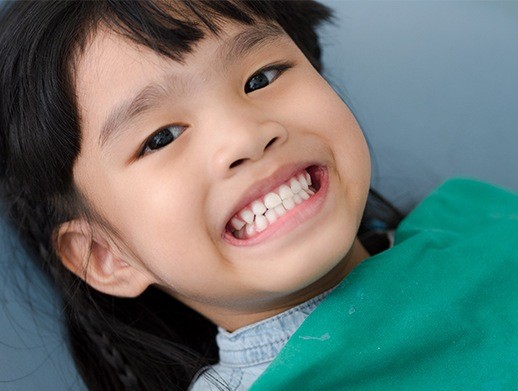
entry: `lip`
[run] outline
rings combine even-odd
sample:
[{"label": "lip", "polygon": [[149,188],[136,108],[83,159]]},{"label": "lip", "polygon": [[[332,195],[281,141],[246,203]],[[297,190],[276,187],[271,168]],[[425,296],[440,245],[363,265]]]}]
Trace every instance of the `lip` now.
[{"label": "lip", "polygon": [[[258,181],[244,191],[237,204],[227,216],[224,225],[221,229],[223,239],[233,245],[238,246],[244,246],[256,244],[261,242],[280,230],[284,231],[291,230],[291,226],[299,222],[289,222],[295,214],[303,214],[305,220],[316,214],[322,205],[327,193],[328,187],[329,186],[327,169],[321,164],[310,162],[304,162],[281,167],[268,177]],[[320,187],[317,192],[311,198],[287,212],[284,216],[271,226],[262,232],[258,233],[249,239],[238,239],[225,229],[229,220],[241,210],[255,200],[275,190],[289,179],[298,173],[308,168],[313,166],[318,168],[321,181]]]}]

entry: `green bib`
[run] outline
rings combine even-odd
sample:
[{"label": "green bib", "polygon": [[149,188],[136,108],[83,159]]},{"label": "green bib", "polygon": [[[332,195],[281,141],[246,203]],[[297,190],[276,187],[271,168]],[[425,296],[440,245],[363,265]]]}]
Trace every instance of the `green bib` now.
[{"label": "green bib", "polygon": [[322,302],[300,327],[274,361],[252,386],[253,391],[295,390],[514,390],[518,390],[518,195],[473,180],[455,179],[445,183],[420,204],[399,226],[394,247],[363,262]]}]

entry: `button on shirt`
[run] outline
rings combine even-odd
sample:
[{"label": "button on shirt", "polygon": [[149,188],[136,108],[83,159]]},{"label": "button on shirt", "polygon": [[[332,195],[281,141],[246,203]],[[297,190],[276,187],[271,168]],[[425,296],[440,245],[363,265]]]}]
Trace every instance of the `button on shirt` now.
[{"label": "button on shirt", "polygon": [[220,359],[219,363],[201,370],[189,388],[190,391],[248,390],[256,379],[260,376],[281,350],[293,334],[308,316],[312,312],[331,290],[329,290],[301,304],[275,316],[237,330],[233,332],[228,332],[220,328],[216,337]]}]

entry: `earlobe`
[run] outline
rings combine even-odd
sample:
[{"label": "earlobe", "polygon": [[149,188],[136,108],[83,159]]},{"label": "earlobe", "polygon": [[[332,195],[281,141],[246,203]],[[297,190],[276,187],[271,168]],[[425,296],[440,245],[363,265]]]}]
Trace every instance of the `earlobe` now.
[{"label": "earlobe", "polygon": [[56,248],[61,260],[65,267],[95,289],[107,294],[122,297],[135,297],[142,293],[152,282],[145,272],[139,270],[123,259],[123,255],[119,253],[118,249],[103,231],[93,228],[84,220],[74,220],[61,225],[58,230]]}]

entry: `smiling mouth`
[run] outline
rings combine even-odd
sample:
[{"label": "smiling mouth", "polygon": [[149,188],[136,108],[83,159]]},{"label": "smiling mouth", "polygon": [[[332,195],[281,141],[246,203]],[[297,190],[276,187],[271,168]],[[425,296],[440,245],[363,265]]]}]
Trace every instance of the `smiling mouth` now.
[{"label": "smiling mouth", "polygon": [[244,241],[252,238],[271,227],[288,218],[292,212],[310,202],[320,189],[324,168],[317,166],[310,166],[294,175],[272,191],[258,198],[235,214],[226,225],[225,231],[235,239]]}]

